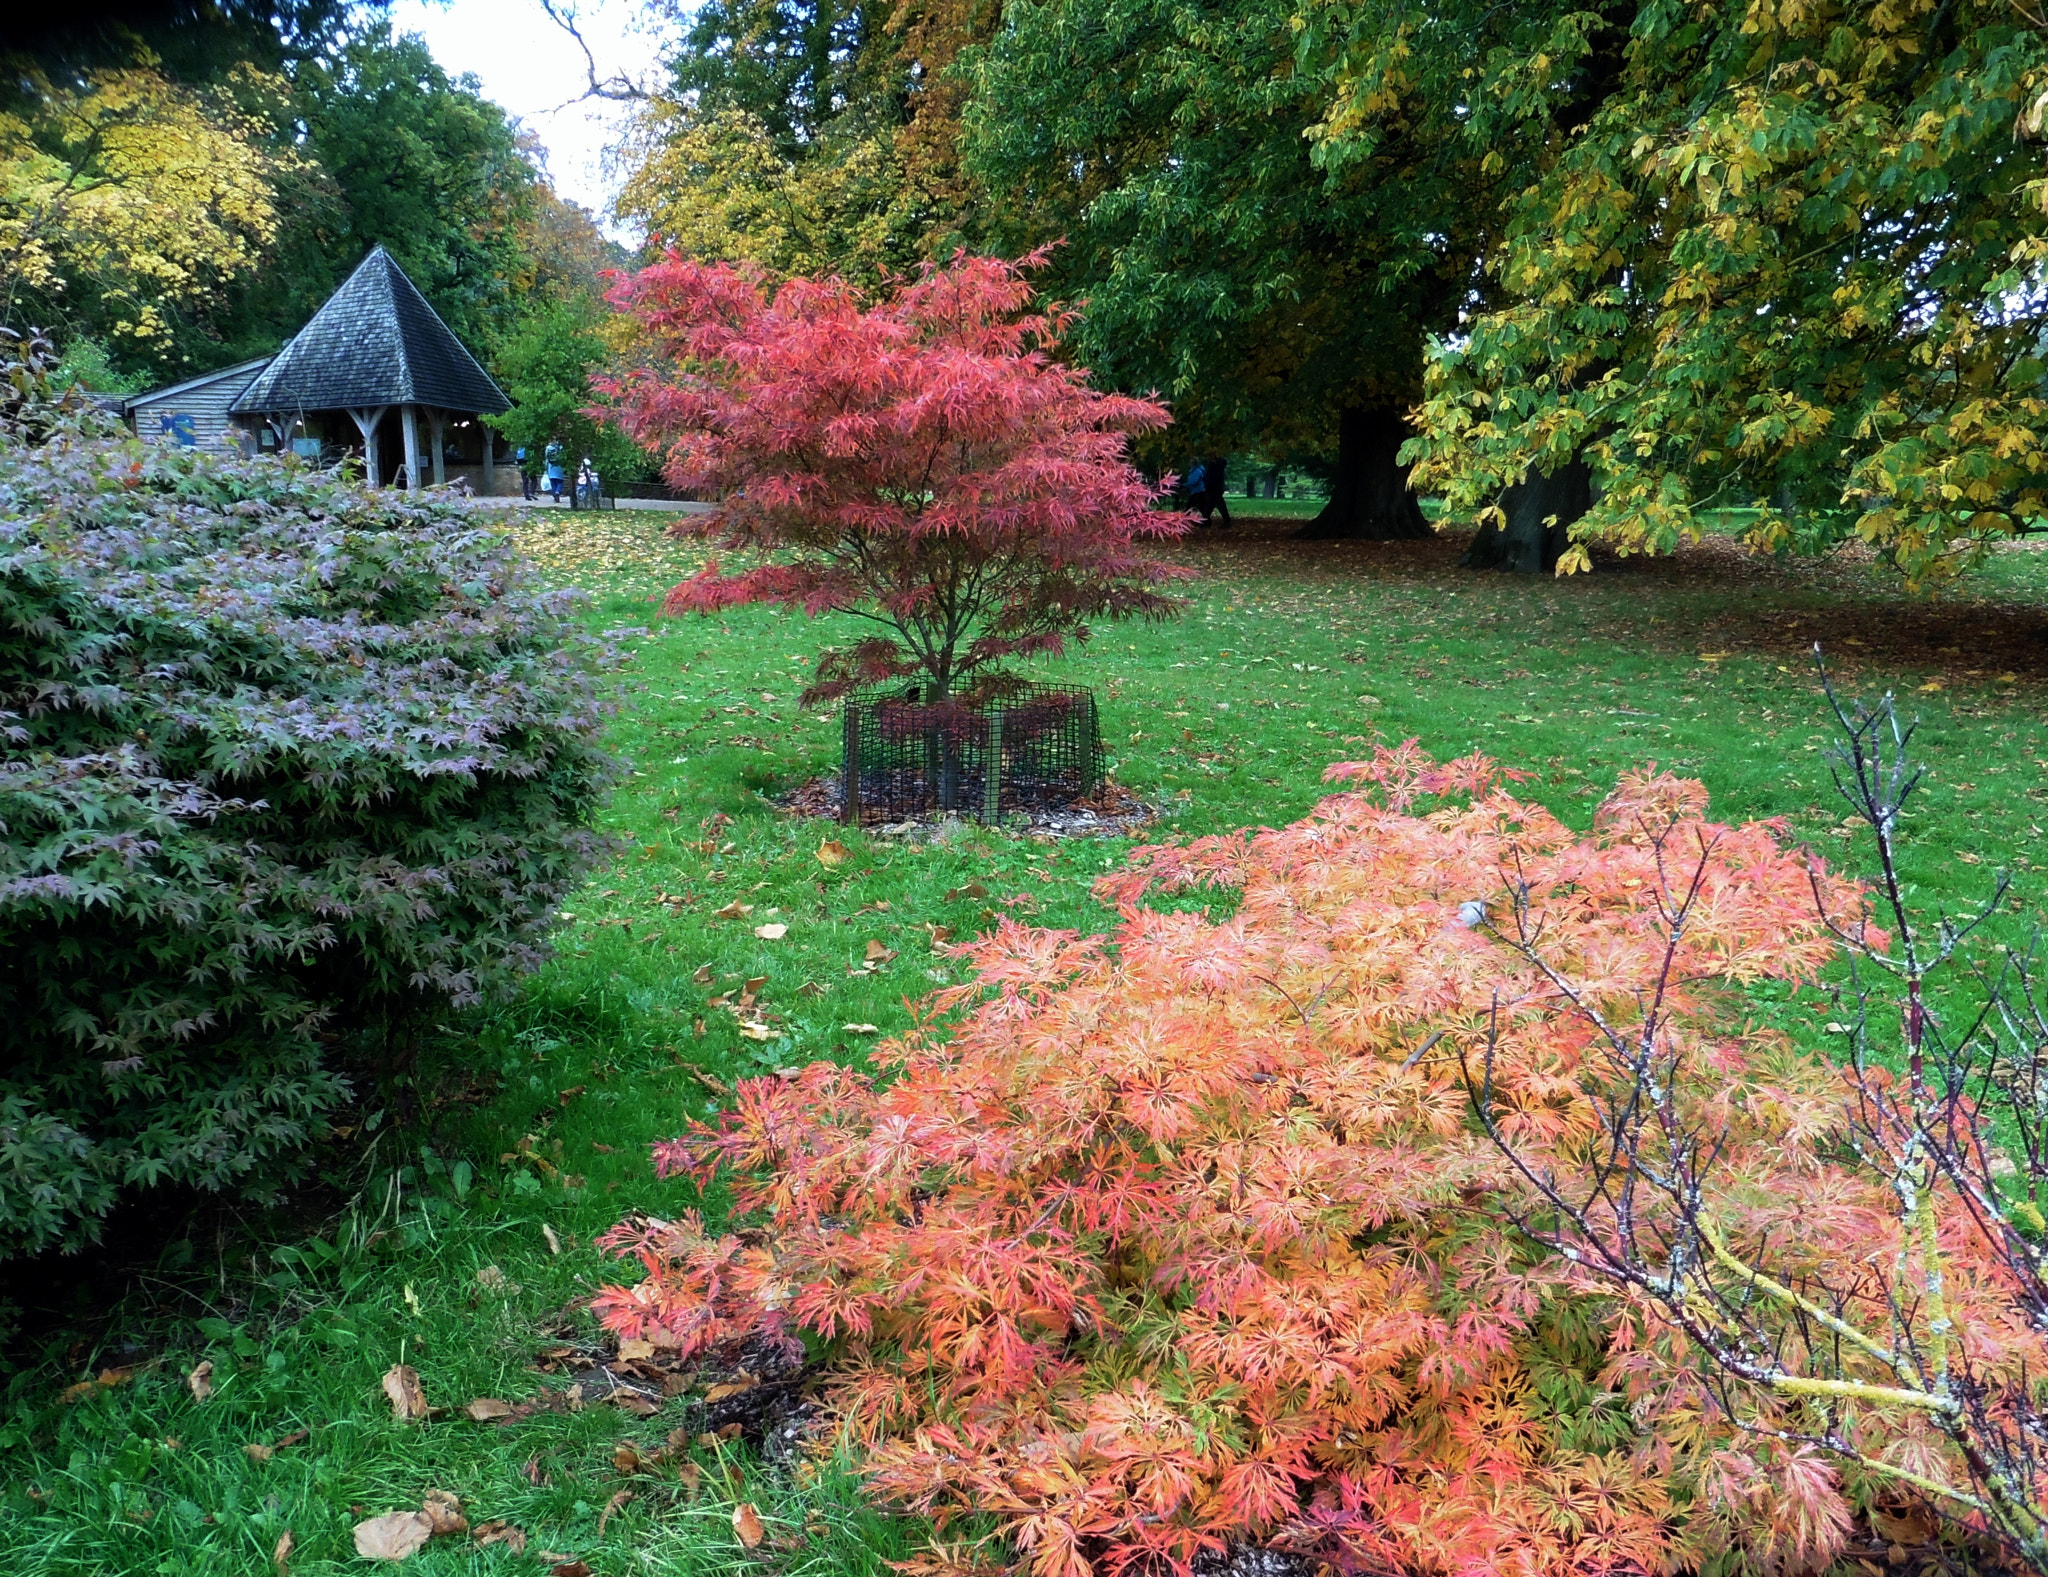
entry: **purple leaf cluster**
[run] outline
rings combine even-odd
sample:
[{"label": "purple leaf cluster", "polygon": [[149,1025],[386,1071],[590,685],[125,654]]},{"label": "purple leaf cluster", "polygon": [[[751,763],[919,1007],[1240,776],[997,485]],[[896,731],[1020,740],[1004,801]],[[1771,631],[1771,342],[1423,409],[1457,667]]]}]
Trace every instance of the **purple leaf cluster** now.
[{"label": "purple leaf cluster", "polygon": [[569,595],[543,586],[501,535],[453,499],[376,491],[275,458],[236,459],[141,442],[87,414],[33,435],[0,425],[0,1253],[86,1241],[120,1189],[168,1181],[214,1189],[275,1179],[349,1089],[335,1057],[387,1042],[422,1012],[478,1003],[541,961],[554,907],[608,851],[591,818],[618,767],[601,746],[603,647],[576,632]]}]

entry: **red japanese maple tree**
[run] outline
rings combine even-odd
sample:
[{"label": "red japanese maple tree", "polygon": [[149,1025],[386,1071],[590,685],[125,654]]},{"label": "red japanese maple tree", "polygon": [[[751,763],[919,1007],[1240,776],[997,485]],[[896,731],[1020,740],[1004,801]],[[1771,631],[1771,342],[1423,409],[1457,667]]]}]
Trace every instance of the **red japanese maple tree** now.
[{"label": "red japanese maple tree", "polygon": [[641,367],[601,382],[621,427],[660,456],[673,486],[718,491],[721,505],[674,528],[756,561],[734,574],[713,563],[669,593],[667,611],[710,611],[757,601],[853,615],[874,625],[874,635],[823,655],[806,701],[826,701],[861,683],[917,675],[931,705],[993,686],[1006,659],[1061,653],[1068,641],[1087,639],[1090,618],[1169,617],[1182,605],[1158,588],[1186,573],[1141,554],[1135,542],[1182,535],[1187,519],[1156,507],[1163,494],[1126,460],[1128,436],[1169,422],[1159,402],[1101,392],[1058,354],[1072,314],[1036,306],[1026,275],[1042,258],[1015,263],[962,254],[871,301],[840,279],[792,279],[770,293],[758,270],[670,257],[616,283],[608,299],[636,325]]}]

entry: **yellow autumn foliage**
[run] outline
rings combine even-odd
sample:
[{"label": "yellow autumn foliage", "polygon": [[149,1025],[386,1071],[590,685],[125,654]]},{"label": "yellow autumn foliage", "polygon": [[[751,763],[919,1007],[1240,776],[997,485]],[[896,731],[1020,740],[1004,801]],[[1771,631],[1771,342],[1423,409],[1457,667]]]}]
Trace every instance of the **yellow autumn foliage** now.
[{"label": "yellow autumn foliage", "polygon": [[0,115],[0,317],[11,318],[31,301],[48,310],[89,284],[117,309],[114,332],[143,342],[161,340],[168,332],[167,313],[202,300],[255,269],[279,229],[278,182],[303,167],[299,157],[274,141],[272,121],[258,106],[281,97],[285,84],[248,66],[237,67],[215,90],[199,91],[175,84],[146,53],[132,66],[96,72],[75,82],[32,77],[33,109]]}]

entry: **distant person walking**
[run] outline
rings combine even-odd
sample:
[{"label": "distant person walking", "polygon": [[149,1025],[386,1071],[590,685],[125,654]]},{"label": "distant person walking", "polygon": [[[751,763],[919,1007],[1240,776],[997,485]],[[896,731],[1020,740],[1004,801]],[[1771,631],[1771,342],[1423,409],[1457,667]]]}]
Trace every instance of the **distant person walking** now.
[{"label": "distant person walking", "polygon": [[1197,460],[1190,469],[1185,484],[1190,506],[1199,516],[1199,525],[1205,528],[1213,524],[1212,516],[1220,512],[1224,528],[1235,526],[1224,497],[1227,457],[1206,457]]},{"label": "distant person walking", "polygon": [[535,500],[538,493],[538,478],[536,469],[529,459],[529,451],[523,446],[515,449],[515,458],[521,475],[522,491],[522,498],[527,501]]},{"label": "distant person walking", "polygon": [[568,502],[573,508],[573,497],[564,500],[566,474],[562,462],[562,457],[559,445],[549,444],[544,453],[546,486],[557,502]]}]

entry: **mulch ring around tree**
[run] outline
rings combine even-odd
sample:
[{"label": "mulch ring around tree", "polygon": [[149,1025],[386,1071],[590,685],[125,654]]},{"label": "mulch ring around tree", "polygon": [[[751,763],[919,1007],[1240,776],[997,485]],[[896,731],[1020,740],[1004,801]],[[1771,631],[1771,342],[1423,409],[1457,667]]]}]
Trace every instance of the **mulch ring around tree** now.
[{"label": "mulch ring around tree", "polygon": [[[1049,838],[1128,837],[1141,833],[1158,819],[1162,811],[1121,785],[1109,780],[1095,794],[1060,805],[1038,806],[1010,813],[1002,820],[1004,829],[1029,837]],[[911,841],[947,841],[973,824],[955,812],[928,811],[904,820],[881,808],[863,809],[861,826],[873,836]],[[841,821],[843,810],[841,778],[837,773],[814,778],[774,803],[790,815]]]}]

